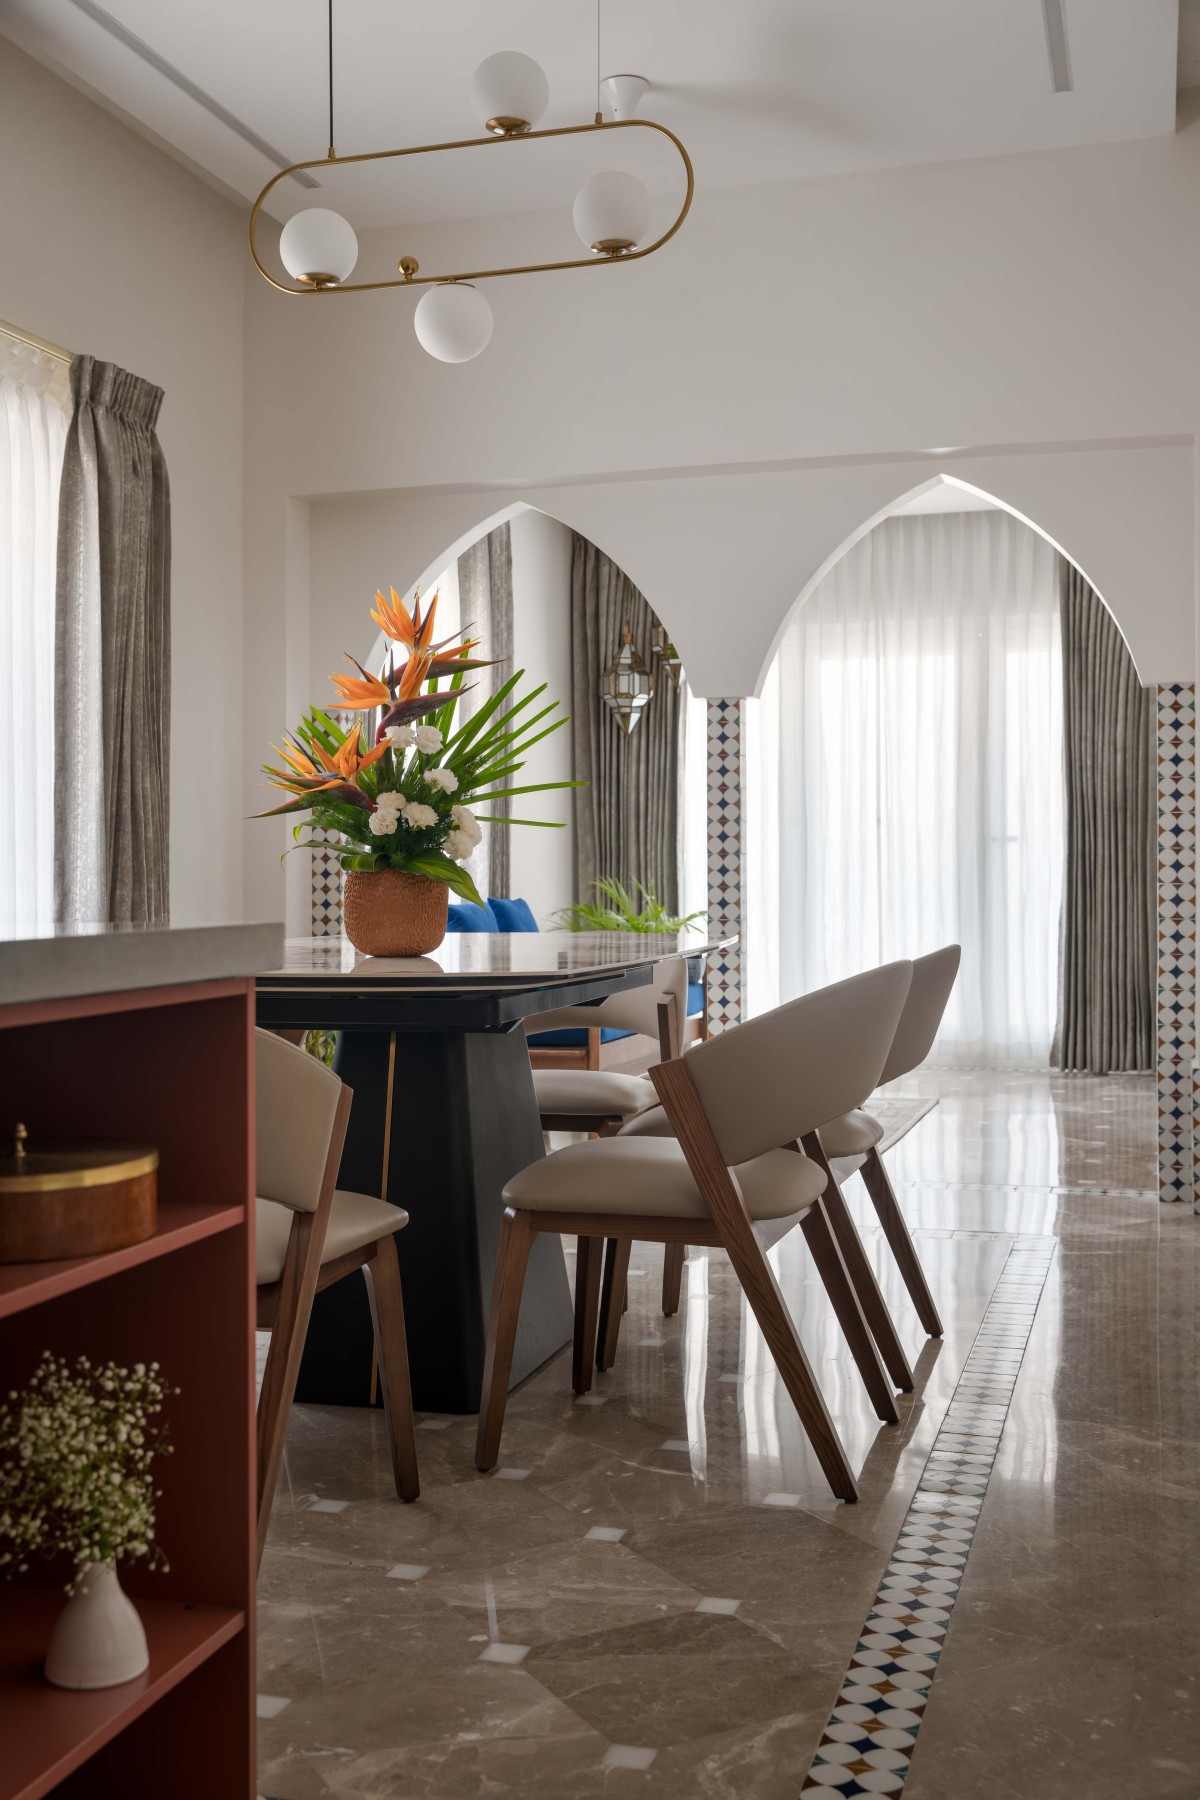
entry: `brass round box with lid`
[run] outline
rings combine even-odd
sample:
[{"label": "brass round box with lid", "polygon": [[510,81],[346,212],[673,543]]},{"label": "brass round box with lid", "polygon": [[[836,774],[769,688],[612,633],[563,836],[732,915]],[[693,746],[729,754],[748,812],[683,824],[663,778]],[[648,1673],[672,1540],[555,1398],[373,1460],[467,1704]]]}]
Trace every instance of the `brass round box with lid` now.
[{"label": "brass round box with lid", "polygon": [[158,1151],[152,1147],[98,1141],[32,1144],[23,1124],[16,1125],[11,1153],[0,1154],[0,1264],[70,1259],[120,1249],[147,1239],[156,1228]]}]

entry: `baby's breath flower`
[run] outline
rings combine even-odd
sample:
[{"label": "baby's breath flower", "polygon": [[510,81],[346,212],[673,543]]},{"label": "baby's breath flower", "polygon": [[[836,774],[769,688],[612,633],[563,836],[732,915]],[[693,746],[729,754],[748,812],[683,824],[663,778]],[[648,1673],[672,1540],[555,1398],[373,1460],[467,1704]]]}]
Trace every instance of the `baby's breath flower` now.
[{"label": "baby's breath flower", "polygon": [[156,1491],[149,1472],[155,1455],[169,1451],[159,1413],[174,1390],[160,1379],[157,1363],[125,1369],[110,1362],[97,1368],[83,1355],[74,1366],[46,1351],[23,1393],[12,1389],[0,1411],[0,1537],[9,1547],[0,1549],[0,1568],[9,1573],[25,1573],[30,1555],[69,1555],[76,1571],[67,1591],[73,1591],[89,1564],[148,1556],[156,1566],[166,1566],[153,1540]]}]

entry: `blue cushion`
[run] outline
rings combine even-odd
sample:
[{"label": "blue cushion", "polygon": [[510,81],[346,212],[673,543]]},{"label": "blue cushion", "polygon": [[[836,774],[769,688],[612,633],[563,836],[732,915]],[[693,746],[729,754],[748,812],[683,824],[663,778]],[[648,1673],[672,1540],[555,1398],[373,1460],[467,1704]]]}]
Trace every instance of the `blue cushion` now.
[{"label": "blue cushion", "polygon": [[[551,1048],[560,1047],[584,1047],[587,1042],[587,1031],[583,1028],[564,1028],[528,1034],[528,1041],[531,1046]],[[611,1028],[601,1028],[601,1043],[604,1044],[634,1035],[630,1032]]]},{"label": "blue cushion", "polygon": [[487,904],[495,920],[496,928],[503,933],[536,933],[539,929],[536,919],[524,898],[509,899],[489,896]]},{"label": "blue cushion", "polygon": [[704,986],[702,982],[689,982],[687,993],[687,1016],[691,1018],[702,1014],[704,1009]]},{"label": "blue cushion", "polygon": [[448,911],[447,933],[497,933],[499,929],[495,918],[488,908],[471,902],[462,901],[450,904]]}]

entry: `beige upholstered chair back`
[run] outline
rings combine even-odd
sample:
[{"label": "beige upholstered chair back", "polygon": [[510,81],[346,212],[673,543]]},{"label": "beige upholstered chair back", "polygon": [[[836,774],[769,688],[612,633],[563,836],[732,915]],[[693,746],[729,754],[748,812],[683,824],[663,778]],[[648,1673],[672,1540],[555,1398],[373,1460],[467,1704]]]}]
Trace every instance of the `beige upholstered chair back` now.
[{"label": "beige upholstered chair back", "polygon": [[931,1050],[958,973],[961,959],[961,946],[951,945],[914,960],[912,964],[912,981],[892,1046],[880,1077],[880,1085],[892,1081],[920,1066]]},{"label": "beige upholstered chair back", "polygon": [[685,1061],[726,1164],[732,1166],[783,1145],[861,1105],[876,1085],[898,1024],[910,982],[912,963],[902,960],[856,976],[796,1000],[723,1033],[690,1051]]},{"label": "beige upholstered chair back", "polygon": [[276,1201],[298,1211],[315,1211],[319,1198],[342,1082],[312,1057],[269,1032],[255,1030],[257,1197]]},{"label": "beige upholstered chair back", "polygon": [[525,1022],[529,1033],[573,1027],[595,1027],[636,1032],[654,1038],[658,1036],[657,1004],[669,996],[674,996],[679,1029],[682,1036],[687,1014],[687,963],[685,957],[670,957],[655,966],[651,983],[612,994],[595,1006],[574,1006],[531,1017]]}]

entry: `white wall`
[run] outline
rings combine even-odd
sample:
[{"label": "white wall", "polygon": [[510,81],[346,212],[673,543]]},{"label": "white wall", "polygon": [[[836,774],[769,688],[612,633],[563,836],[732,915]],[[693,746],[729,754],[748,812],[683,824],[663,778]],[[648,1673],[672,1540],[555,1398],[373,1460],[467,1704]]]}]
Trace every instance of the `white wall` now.
[{"label": "white wall", "polygon": [[[158,427],[172,486],[172,636],[171,899],[176,922],[237,919],[242,913],[242,398],[244,225],[238,208],[0,38],[0,167],[4,168],[0,317],[67,348],[116,362],[166,389]],[[280,916],[278,894],[267,891],[268,912]]]},{"label": "white wall", "polygon": [[[1200,131],[1190,118],[1173,138],[721,192],[700,192],[686,227],[663,252],[635,266],[488,283],[497,326],[488,352],[453,368],[427,359],[411,335],[412,294],[285,298],[253,276],[248,289],[248,593],[280,632],[289,605],[277,548],[286,497],[389,492],[398,586],[410,584],[452,545],[519,501],[540,508],[587,535],[625,568],[669,626],[695,688],[707,694],[755,691],[790,608],[851,534],[941,470],[980,487],[1043,528],[1081,565],[1112,607],[1147,683],[1194,675],[1196,565],[1194,440],[1200,409],[1194,314],[1200,283]],[[486,264],[502,240],[513,261],[529,261],[548,232],[545,219],[527,214],[483,227],[422,228],[410,246],[426,268],[463,263],[470,231]],[[256,688],[250,714],[275,726],[270,692]],[[250,871],[251,892],[272,891],[264,860]]]}]

